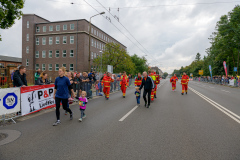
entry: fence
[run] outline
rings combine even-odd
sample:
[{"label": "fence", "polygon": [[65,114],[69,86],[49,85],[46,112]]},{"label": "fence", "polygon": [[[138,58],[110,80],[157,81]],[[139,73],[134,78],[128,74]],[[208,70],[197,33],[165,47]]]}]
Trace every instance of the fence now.
[{"label": "fence", "polygon": [[236,87],[240,87],[240,79],[233,79],[231,80],[227,78],[224,79],[220,77],[213,78],[209,77],[194,77],[193,80],[196,81],[204,82],[209,83],[223,85],[231,86]]},{"label": "fence", "polygon": [[0,67],[0,88],[6,88],[13,87],[12,79],[11,78],[11,74],[14,70],[15,68],[16,70],[16,66],[9,66],[5,67]]}]

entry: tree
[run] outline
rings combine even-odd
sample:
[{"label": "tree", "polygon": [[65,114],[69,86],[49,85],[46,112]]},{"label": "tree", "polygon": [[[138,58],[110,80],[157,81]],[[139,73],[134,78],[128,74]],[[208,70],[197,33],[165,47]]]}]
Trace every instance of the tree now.
[{"label": "tree", "polygon": [[169,75],[168,74],[167,72],[164,72],[163,75],[165,78]]},{"label": "tree", "polygon": [[[16,19],[20,19],[22,15],[22,11],[19,10],[22,9],[24,5],[24,0],[1,0],[0,3],[0,28],[3,29],[7,29],[11,27],[15,22]],[[1,42],[1,38],[0,36],[0,40]]]},{"label": "tree", "polygon": [[99,69],[102,61],[103,71],[107,71],[107,65],[112,65],[113,67],[114,72],[116,73],[120,72],[125,71],[130,74],[133,74],[134,72],[135,66],[131,59],[130,55],[127,53],[125,49],[122,49],[120,45],[115,43],[107,43],[104,51],[102,54],[102,59],[101,56],[100,56],[93,60],[94,65],[98,66]]},{"label": "tree", "polygon": [[143,72],[148,70],[147,59],[146,61],[145,57],[139,57],[135,54],[131,56],[131,59],[134,64],[135,64],[135,68],[134,72],[135,74],[139,73],[143,73]]},{"label": "tree", "polygon": [[197,61],[197,62],[201,60],[201,55],[202,54],[198,53],[196,55],[195,61]]}]

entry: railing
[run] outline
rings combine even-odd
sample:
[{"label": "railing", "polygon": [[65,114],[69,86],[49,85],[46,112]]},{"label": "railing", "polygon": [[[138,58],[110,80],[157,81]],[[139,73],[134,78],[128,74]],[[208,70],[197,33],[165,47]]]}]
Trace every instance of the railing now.
[{"label": "railing", "polygon": [[222,79],[221,77],[216,78],[204,77],[196,77],[192,79],[195,81],[204,82],[209,83],[223,85],[231,86],[236,87],[240,87],[240,79],[235,79],[231,80],[224,78],[226,79]]}]

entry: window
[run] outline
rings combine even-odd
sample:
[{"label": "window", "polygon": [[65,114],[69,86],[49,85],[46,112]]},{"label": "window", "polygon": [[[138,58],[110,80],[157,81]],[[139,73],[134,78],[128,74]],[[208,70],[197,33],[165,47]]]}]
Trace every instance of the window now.
[{"label": "window", "polygon": [[55,71],[58,71],[59,69],[59,64],[55,64]]},{"label": "window", "polygon": [[97,37],[98,35],[98,30],[97,32]]},{"label": "window", "polygon": [[42,45],[46,45],[46,38],[44,36],[42,39]]},{"label": "window", "polygon": [[67,24],[63,25],[63,30],[67,30],[67,25],[65,25]]},{"label": "window", "polygon": [[60,44],[60,38],[58,37],[56,37],[56,44]]},{"label": "window", "polygon": [[45,64],[42,64],[42,71],[45,71],[46,67],[45,69]]},{"label": "window", "polygon": [[26,59],[26,66],[29,66],[29,61],[30,60]]},{"label": "window", "polygon": [[39,51],[36,51],[35,54],[35,58],[39,58]]},{"label": "window", "polygon": [[40,27],[36,27],[36,32],[40,32]]},{"label": "window", "polygon": [[39,64],[35,64],[35,70],[38,70],[39,68]]},{"label": "window", "polygon": [[56,50],[55,55],[56,58],[60,57],[59,56],[59,50]]},{"label": "window", "polygon": [[99,42],[97,40],[97,48],[99,48]]},{"label": "window", "polygon": [[93,59],[93,52],[91,52],[91,59]]},{"label": "window", "polygon": [[62,64],[62,67],[66,68],[66,64]]},{"label": "window", "polygon": [[56,25],[56,31],[60,31],[60,25]]},{"label": "window", "polygon": [[48,64],[48,70],[51,71],[52,71],[52,64]]},{"label": "window", "polygon": [[74,57],[74,50],[70,50],[70,57]]},{"label": "window", "polygon": [[49,31],[53,31],[53,26],[49,26]]},{"label": "window", "polygon": [[42,58],[46,58],[46,51],[44,51],[46,50],[42,51]]},{"label": "window", "polygon": [[91,32],[93,35],[93,28],[91,28]]},{"label": "window", "polygon": [[95,41],[94,45],[95,49],[97,46],[96,45],[96,41]]},{"label": "window", "polygon": [[92,38],[92,46],[94,46],[94,40]]},{"label": "window", "polygon": [[27,28],[29,28],[29,21],[27,21]]},{"label": "window", "polygon": [[36,45],[39,45],[39,38],[36,38]]},{"label": "window", "polygon": [[49,45],[52,45],[52,42],[53,38],[51,37],[49,37]]},{"label": "window", "polygon": [[65,36],[63,36],[63,44],[66,44],[67,42],[67,37]]},{"label": "window", "polygon": [[26,41],[29,41],[29,34],[27,34],[26,37]]},{"label": "window", "polygon": [[96,35],[96,30],[94,30],[94,35]]},{"label": "window", "polygon": [[103,40],[104,36],[102,33],[102,38]]},{"label": "window", "polygon": [[74,44],[74,36],[70,36],[70,44]]},{"label": "window", "polygon": [[29,46],[27,46],[26,49],[26,53],[29,53]]},{"label": "window", "polygon": [[74,24],[70,24],[70,29],[73,30],[74,30]]},{"label": "window", "polygon": [[69,70],[72,71],[74,71],[74,65],[72,64],[70,64]]},{"label": "window", "polygon": [[101,33],[99,31],[99,36],[101,39]]},{"label": "window", "polygon": [[43,26],[43,32],[46,32],[46,26]]},{"label": "window", "polygon": [[96,53],[94,53],[94,58],[96,58]]},{"label": "window", "polygon": [[49,58],[52,58],[52,52],[53,51],[49,50]]},{"label": "window", "polygon": [[63,50],[62,58],[63,56],[65,58],[67,55],[66,50]]}]

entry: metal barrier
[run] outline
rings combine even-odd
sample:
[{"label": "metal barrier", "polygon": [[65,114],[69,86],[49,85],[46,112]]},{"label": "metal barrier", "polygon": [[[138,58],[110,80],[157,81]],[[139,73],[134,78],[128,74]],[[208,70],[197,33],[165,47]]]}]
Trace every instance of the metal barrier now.
[{"label": "metal barrier", "polygon": [[[230,86],[229,83],[229,79],[223,79],[220,77],[211,79],[210,77],[197,77],[193,78],[193,81],[197,81],[202,82],[215,84],[224,85]],[[238,80],[234,79],[234,83],[233,87],[240,87],[240,79]]]}]

